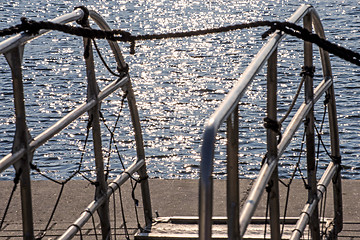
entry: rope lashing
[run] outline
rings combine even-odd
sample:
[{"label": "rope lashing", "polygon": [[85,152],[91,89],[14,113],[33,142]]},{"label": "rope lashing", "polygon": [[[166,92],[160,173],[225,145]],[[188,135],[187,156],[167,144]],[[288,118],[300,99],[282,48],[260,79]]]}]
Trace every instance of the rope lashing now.
[{"label": "rope lashing", "polygon": [[330,156],[332,160],[335,164],[341,165],[341,160],[342,160],[341,156],[334,156],[332,155]]},{"label": "rope lashing", "polygon": [[330,93],[326,92],[325,96],[325,100],[324,100],[323,104],[326,105],[329,103],[330,99]]},{"label": "rope lashing", "polygon": [[322,199],[324,194],[327,190],[327,189],[326,185],[322,184],[317,184],[317,186],[320,186],[324,188],[324,192],[319,189],[316,190],[321,193],[321,197]]},{"label": "rope lashing", "polygon": [[279,136],[278,143],[280,143],[282,138],[281,127],[281,123],[277,121],[273,120],[268,117],[265,117],[264,120],[264,127],[267,129],[269,129],[276,133]]},{"label": "rope lashing", "polygon": [[303,76],[308,76],[312,78],[314,77],[315,69],[315,67],[313,66],[302,66],[302,70],[300,74],[300,76],[305,77]]},{"label": "rope lashing", "polygon": [[74,10],[79,9],[80,9],[84,12],[84,16],[80,19],[79,18],[76,22],[80,25],[84,27],[87,23],[89,16],[89,10],[84,6],[78,6],[74,8]]},{"label": "rope lashing", "polygon": [[80,234],[80,239],[83,240],[82,231],[80,226],[74,223],[74,224],[69,225],[72,226],[76,227],[78,231]]}]

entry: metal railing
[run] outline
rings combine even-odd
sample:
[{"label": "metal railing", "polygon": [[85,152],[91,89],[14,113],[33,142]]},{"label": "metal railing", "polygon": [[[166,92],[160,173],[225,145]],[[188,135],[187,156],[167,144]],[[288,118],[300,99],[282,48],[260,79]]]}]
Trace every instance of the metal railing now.
[{"label": "metal railing", "polygon": [[[118,69],[122,77],[112,82],[100,91],[96,81],[91,43],[90,39],[84,38],[84,47],[89,53],[85,59],[88,87],[87,101],[77,107],[41,134],[32,138],[26,123],[25,105],[22,74],[22,62],[24,47],[29,41],[44,34],[49,31],[41,30],[38,34],[34,35],[23,33],[10,38],[0,43],[0,53],[4,55],[11,69],[12,76],[16,123],[16,128],[12,152],[0,160],[0,173],[14,164],[17,173],[21,172],[20,179],[23,231],[23,239],[34,239],[33,215],[31,195],[30,163],[32,162],[34,151],[44,144],[76,119],[87,112],[92,116],[93,146],[96,168],[96,183],[95,200],[91,202],[87,208],[67,231],[59,239],[71,239],[96,211],[99,213],[103,239],[109,239],[110,233],[110,222],[108,200],[111,194],[130,178],[129,174],[137,172],[142,180],[141,185],[145,223],[148,227],[152,222],[150,195],[146,171],[144,147],[137,108],[129,74],[125,71],[120,72],[127,67],[117,43],[112,41],[108,41],[117,64]],[[101,131],[99,121],[100,102],[120,88],[127,92],[127,98],[132,121],[136,144],[137,160],[123,173],[118,176],[113,182],[108,184],[104,175],[104,166],[102,148]],[[51,22],[64,24],[83,19],[84,13],[82,9],[78,9],[73,12],[54,19]],[[111,30],[103,18],[94,11],[89,11],[89,17],[103,30]],[[86,25],[90,25],[87,20]]]},{"label": "metal railing", "polygon": [[[299,239],[306,225],[311,221],[310,227],[312,239],[320,239],[318,212],[318,203],[331,180],[333,181],[334,204],[334,228],[332,233],[336,235],[342,228],[342,204],[340,166],[340,153],[333,81],[329,57],[328,53],[320,48],[320,55],[323,72],[323,80],[314,90],[312,76],[305,76],[305,102],[301,105],[283,133],[280,143],[277,143],[277,134],[269,128],[267,132],[267,160],[263,165],[242,209],[239,215],[238,150],[239,146],[238,137],[238,105],[247,88],[261,68],[267,63],[267,118],[277,122],[277,47],[285,35],[277,30],[255,57],[240,78],[208,121],[206,125],[202,143],[199,191],[199,235],[201,240],[211,239],[212,230],[213,166],[216,136],[221,125],[226,121],[227,125],[227,201],[228,239],[239,239],[243,237],[267,184],[271,181],[272,185],[269,202],[270,210],[270,217],[271,239],[281,239],[280,226],[279,199],[277,166],[278,161],[305,118],[307,122],[306,133],[308,180],[309,189],[308,194],[308,200],[301,214],[291,239]],[[314,119],[313,111],[314,105],[325,92],[329,95],[329,123],[331,143],[331,155],[333,160],[328,166],[322,178],[317,183],[315,170]],[[302,5],[287,21],[297,23],[303,19],[304,27],[312,32],[312,25],[315,31],[320,37],[325,38],[324,31],[319,16],[313,7],[309,5]],[[304,67],[312,67],[313,52],[311,43],[304,41]]]}]

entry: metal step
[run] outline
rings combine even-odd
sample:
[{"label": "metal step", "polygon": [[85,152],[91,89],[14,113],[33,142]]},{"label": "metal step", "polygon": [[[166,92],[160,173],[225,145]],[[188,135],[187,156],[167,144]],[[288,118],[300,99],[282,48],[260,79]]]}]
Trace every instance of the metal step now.
[{"label": "metal step", "polygon": [[[198,239],[198,217],[185,217],[162,217],[156,218],[149,232],[139,232],[135,234],[134,239],[137,240],[159,240],[172,239],[181,240]],[[249,240],[262,239],[270,239],[270,227],[268,222],[266,225],[266,232],[265,229],[265,218],[254,217],[251,222],[243,238],[244,240],[249,239]],[[227,239],[227,217],[214,217],[213,220],[212,235],[212,239]],[[298,218],[290,218],[285,218],[284,232],[281,239],[289,239],[296,224]],[[304,235],[308,236],[308,229],[306,229]]]}]

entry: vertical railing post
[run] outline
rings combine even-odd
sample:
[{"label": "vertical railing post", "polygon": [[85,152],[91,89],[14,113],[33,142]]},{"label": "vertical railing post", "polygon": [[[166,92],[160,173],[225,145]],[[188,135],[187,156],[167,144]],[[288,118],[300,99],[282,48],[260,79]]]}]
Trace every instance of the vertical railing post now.
[{"label": "vertical railing post", "polygon": [[239,226],[239,190],[238,167],[238,141],[239,137],[238,130],[239,126],[238,119],[238,107],[236,107],[233,113],[228,117],[227,122],[227,207],[228,229],[228,239],[240,239]]},{"label": "vertical railing post", "polygon": [[[317,196],[317,186],[316,171],[315,150],[314,127],[314,113],[313,111],[314,107],[313,105],[305,119],[306,135],[306,147],[307,163],[308,185],[308,202],[312,202]],[[308,103],[314,101],[313,96],[313,78],[312,74],[313,70],[313,50],[311,42],[304,41],[304,63],[305,85],[305,101]],[[311,217],[310,215],[309,227],[311,231],[311,236],[313,240],[320,240],[320,233],[318,211],[318,207],[316,207]],[[305,15],[303,20],[304,28],[311,32],[312,30],[312,17],[310,13]]]},{"label": "vertical railing post", "polygon": [[[93,142],[94,153],[95,157],[96,172],[97,180],[96,178],[97,187],[96,185],[95,199],[97,199],[102,195],[106,194],[108,186],[105,178],[103,157],[102,150],[101,130],[99,121],[100,115],[100,103],[98,102],[89,112],[90,119],[92,128]],[[95,75],[93,54],[91,40],[90,38],[83,38],[85,52],[84,54],[85,58],[87,78],[88,84],[88,99],[97,99],[99,90],[96,80]],[[101,224],[102,234],[102,238],[106,240],[111,238],[111,232],[109,210],[109,203],[108,198],[100,208],[99,208],[98,212]],[[88,26],[88,22],[86,25]]]},{"label": "vertical railing post", "polygon": [[331,154],[333,158],[334,163],[339,165],[339,170],[335,175],[333,179],[333,190],[334,212],[334,228],[333,233],[335,236],[342,231],[343,225],[342,189],[341,178],[341,159],[339,137],[338,129],[337,114],[335,100],[334,86],[332,85],[329,89],[327,93],[329,98],[328,108],[329,124],[331,144]]},{"label": "vertical railing post", "polygon": [[[267,75],[267,119],[272,122],[277,122],[277,50],[276,48],[268,60]],[[280,232],[280,216],[279,197],[278,174],[278,167],[276,166],[268,184],[270,192],[269,193],[270,220],[271,235],[271,239],[276,240],[281,239]],[[278,131],[280,131],[280,127],[278,125],[278,129],[267,128],[267,157],[268,161],[277,161],[277,139]]]},{"label": "vertical railing post", "polygon": [[28,145],[31,138],[27,127],[26,120],[24,94],[21,65],[23,56],[24,46],[19,47],[15,48],[5,54],[5,56],[11,68],[12,75],[15,111],[16,123],[16,129],[12,151],[15,152],[22,148],[27,149],[26,153],[21,160],[14,164],[16,171],[17,177],[19,177],[20,183],[23,229],[23,240],[34,240],[33,217],[31,188],[30,171],[30,164],[32,160],[33,153],[28,151],[29,147]]}]

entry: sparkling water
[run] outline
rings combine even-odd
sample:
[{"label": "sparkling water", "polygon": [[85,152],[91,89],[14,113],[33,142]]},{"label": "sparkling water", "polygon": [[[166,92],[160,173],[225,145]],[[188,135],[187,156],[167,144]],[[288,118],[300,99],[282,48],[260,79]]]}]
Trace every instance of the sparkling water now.
[{"label": "sparkling water", "polygon": [[[179,39],[144,41],[136,43],[136,54],[129,55],[129,44],[120,43],[126,61],[129,65],[142,125],[148,170],[151,177],[164,178],[199,178],[201,137],[207,120],[265,42],[260,36],[267,28],[245,30]],[[0,4],[0,29],[20,23],[20,16],[35,20],[47,20],[72,11],[74,7],[82,5],[95,10],[104,17],[111,27],[129,31],[134,35],[203,29],[259,20],[286,20],[299,6],[299,1],[290,0],[286,1],[274,0],[265,1],[253,0],[242,1],[224,0],[213,1],[185,0],[123,1],[96,0],[82,1],[62,1],[46,0],[22,1],[18,0]],[[86,77],[81,38],[57,32],[52,32],[26,44],[23,65],[24,87],[27,121],[32,137],[36,136],[86,100]],[[336,97],[344,178],[360,179],[360,68],[331,55]],[[240,177],[253,178],[257,176],[262,158],[266,150],[266,139],[263,125],[266,109],[266,71],[262,69],[240,103],[239,143],[239,159]],[[84,115],[47,143],[35,151],[34,162],[41,170],[58,179],[64,179],[77,169],[84,146],[88,116]],[[356,0],[304,2],[313,5],[322,19],[327,38],[333,42],[360,53],[360,2]],[[291,102],[301,78],[300,73],[303,62],[303,42],[289,35],[279,47],[278,74],[278,100],[279,118],[283,115]],[[0,158],[10,153],[15,129],[14,109],[11,76],[6,60],[2,55],[0,59]],[[115,133],[121,158],[117,156],[114,145],[109,156],[109,133],[103,125],[103,145],[105,162],[110,162],[111,177],[122,171],[121,161],[128,166],[135,158],[135,145],[127,107],[121,113],[117,129]],[[293,142],[279,162],[280,177],[288,178],[300,156],[303,128],[300,128]],[[226,177],[225,125],[217,138],[214,165],[214,175],[217,179]],[[113,127],[119,112],[123,93],[120,89],[102,104],[102,112],[108,126]],[[101,89],[116,78],[106,71],[95,52],[96,64],[96,75]],[[94,175],[94,160],[90,140],[84,152],[83,166],[90,178]],[[98,40],[98,44],[103,55],[113,70],[115,66],[111,52],[105,41]],[[318,167],[320,175],[330,161],[320,146]],[[322,73],[317,50],[315,46],[314,64],[316,68],[315,83],[322,81]],[[321,99],[315,107],[317,122],[319,129],[324,109]],[[326,122],[323,129],[325,146],[330,150],[328,125]],[[15,171],[11,168],[0,174],[0,179],[12,179]],[[303,156],[300,160],[303,173],[306,161]],[[38,174],[32,173],[34,179],[42,179]],[[284,122],[283,130],[289,121]]]}]

